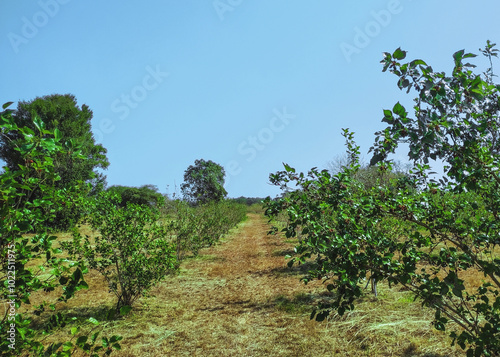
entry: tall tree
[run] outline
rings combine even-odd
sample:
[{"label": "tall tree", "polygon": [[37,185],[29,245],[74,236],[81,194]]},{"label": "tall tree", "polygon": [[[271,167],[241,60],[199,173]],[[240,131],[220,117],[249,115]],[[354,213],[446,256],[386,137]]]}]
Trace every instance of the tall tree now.
[{"label": "tall tree", "polygon": [[211,201],[219,201],[225,198],[227,193],[223,186],[225,173],[224,168],[220,165],[210,160],[206,161],[206,160],[201,159],[199,160],[195,160],[195,165],[190,165],[186,170],[184,174],[184,182],[181,186],[181,190],[186,200],[196,204],[202,204]]},{"label": "tall tree", "polygon": [[[96,169],[106,169],[109,165],[106,155],[107,150],[101,144],[96,144],[91,129],[91,121],[93,114],[87,105],[78,106],[76,98],[70,94],[62,95],[54,94],[36,98],[30,101],[19,101],[17,110],[13,115],[14,121],[17,125],[34,129],[33,120],[36,115],[41,119],[48,130],[58,129],[62,136],[62,140],[70,142],[70,146],[78,147],[85,160],[75,160],[69,155],[59,154],[53,158],[55,171],[62,178],[53,184],[60,189],[73,189],[78,182],[91,183],[94,191],[105,186],[105,176]],[[25,160],[16,149],[21,138],[17,132],[10,132],[0,138],[0,158],[4,160],[8,168],[13,171],[19,170],[19,165],[25,164]],[[65,212],[60,214],[56,221],[59,228],[67,228],[71,220],[75,220],[77,212],[68,208]],[[39,196],[33,195],[34,199]]]}]

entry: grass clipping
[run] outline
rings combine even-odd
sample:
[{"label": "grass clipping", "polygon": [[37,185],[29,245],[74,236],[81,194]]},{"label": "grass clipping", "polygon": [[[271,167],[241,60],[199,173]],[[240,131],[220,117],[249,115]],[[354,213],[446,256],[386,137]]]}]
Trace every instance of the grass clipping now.
[{"label": "grass clipping", "polygon": [[[284,257],[294,244],[276,236],[267,236],[269,226],[261,214],[250,213],[249,218],[230,233],[221,244],[202,250],[200,256],[184,261],[178,275],[168,277],[151,291],[151,296],[140,300],[130,314],[121,319],[106,324],[103,333],[107,335],[123,335],[122,351],[112,352],[114,356],[351,356],[462,356],[463,352],[458,348],[450,346],[451,341],[446,334],[435,330],[431,327],[432,311],[422,308],[419,302],[414,302],[408,292],[390,288],[379,283],[379,295],[377,299],[368,292],[356,305],[356,310],[347,312],[341,317],[333,315],[321,324],[308,318],[317,302],[328,297],[325,287],[318,280],[305,285],[299,280],[303,271],[296,267],[288,268]],[[83,307],[94,301],[89,294],[95,294],[102,304],[111,303],[113,298],[110,294],[107,303],[104,297],[107,292],[102,284],[96,284],[87,291],[80,291],[71,303]]]}]

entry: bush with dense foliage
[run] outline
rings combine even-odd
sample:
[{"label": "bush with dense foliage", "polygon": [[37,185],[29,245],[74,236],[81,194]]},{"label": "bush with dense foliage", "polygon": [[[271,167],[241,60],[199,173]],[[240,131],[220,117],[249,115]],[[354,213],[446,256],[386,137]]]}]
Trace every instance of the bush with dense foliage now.
[{"label": "bush with dense foliage", "polygon": [[[3,106],[4,111],[0,113],[0,136],[4,141],[16,137],[13,147],[19,160],[18,167],[14,170],[6,166],[0,176],[0,255],[5,258],[0,260],[0,285],[2,305],[7,308],[0,321],[0,351],[2,355],[37,355],[68,356],[78,348],[90,353],[103,350],[104,344],[99,344],[96,339],[99,332],[91,333],[98,321],[90,319],[91,328],[82,332],[80,327],[71,327],[69,340],[44,346],[42,342],[55,328],[63,327],[68,323],[75,323],[76,318],[70,319],[61,312],[54,311],[58,303],[67,301],[80,289],[88,287],[83,277],[87,269],[83,262],[76,262],[65,259],[60,249],[53,246],[56,237],[48,234],[44,223],[78,198],[74,190],[71,195],[64,188],[59,188],[54,184],[61,178],[56,170],[53,158],[62,155],[77,161],[83,157],[78,151],[77,147],[70,142],[63,148],[61,132],[57,129],[49,131],[41,119],[34,117],[29,125],[19,125],[12,115],[14,111],[7,109],[11,102]],[[37,306],[31,305],[30,298],[33,293],[38,291],[52,292],[50,301],[45,301]],[[120,337],[114,336],[110,339],[105,338],[106,347],[118,349]],[[43,327],[40,331],[33,328],[32,320],[35,314],[43,318]],[[27,236],[28,231],[35,233]]]},{"label": "bush with dense foliage", "polygon": [[161,214],[159,210],[145,205],[130,203],[123,207],[116,208],[120,201],[119,196],[104,192],[88,202],[88,209],[89,215],[87,219],[95,235],[83,237],[76,229],[73,235],[73,242],[64,245],[76,258],[86,262],[90,268],[99,271],[107,281],[110,290],[118,298],[116,307],[118,311],[123,307],[131,307],[138,298],[147,294],[152,287],[176,269],[175,248],[167,239],[167,226],[160,220]]},{"label": "bush with dense foliage", "polygon": [[[412,292],[422,304],[435,310],[434,326],[439,330],[448,330],[452,340],[466,350],[468,356],[491,356],[500,354],[500,227],[499,223],[500,201],[500,153],[499,130],[500,86],[493,84],[493,73],[490,67],[483,75],[472,72],[473,65],[465,61],[476,56],[459,50],[453,56],[455,66],[451,75],[435,71],[422,60],[401,63],[407,53],[398,48],[393,54],[386,53],[382,62],[385,69],[398,76],[398,88],[417,91],[414,117],[410,117],[404,106],[397,102],[391,110],[384,110],[384,120],[389,127],[376,134],[372,164],[377,164],[379,175],[376,185],[365,185],[359,178],[359,147],[355,144],[352,132],[345,131],[350,163],[336,174],[312,169],[308,174],[298,173],[287,164],[285,170],[271,175],[271,181],[285,190],[290,186],[299,188],[276,200],[267,200],[267,214],[272,217],[286,212],[289,224],[283,229],[288,237],[303,234],[296,249],[299,262],[312,261],[312,268],[304,280],[323,278],[331,295],[330,301],[319,306],[312,316],[323,321],[333,309],[340,315],[355,308],[356,300],[362,295],[365,281],[369,279],[375,284],[384,279],[390,286],[399,285]],[[387,158],[402,142],[409,146],[409,158],[413,165],[409,175],[390,179],[393,163]],[[435,158],[444,162],[444,177],[439,180],[433,179],[429,162]],[[483,52],[489,59],[497,53],[489,41]]]}]

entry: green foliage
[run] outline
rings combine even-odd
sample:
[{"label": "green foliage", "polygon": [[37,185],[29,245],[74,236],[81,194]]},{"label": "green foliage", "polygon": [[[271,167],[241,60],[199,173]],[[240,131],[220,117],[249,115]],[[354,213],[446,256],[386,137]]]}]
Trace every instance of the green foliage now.
[{"label": "green foliage", "polygon": [[[384,120],[389,126],[376,135],[372,165],[377,164],[379,185],[365,185],[359,177],[359,147],[355,145],[352,133],[345,129],[349,164],[334,175],[327,171],[312,170],[306,175],[285,164],[285,170],[270,176],[272,182],[285,190],[291,185],[299,188],[276,200],[267,199],[266,214],[272,218],[286,212],[289,224],[283,229],[288,238],[302,233],[302,239],[296,248],[297,256],[290,263],[312,261],[312,268],[304,280],[323,279],[332,295],[331,303],[320,305],[311,316],[323,321],[333,309],[340,315],[354,308],[357,298],[363,294],[362,286],[366,279],[388,281],[390,286],[400,284],[413,293],[423,304],[435,310],[434,328],[448,331],[454,342],[466,350],[468,356],[491,356],[500,354],[500,259],[499,254],[500,168],[499,118],[499,86],[492,83],[493,73],[490,68],[483,77],[472,72],[473,65],[463,61],[476,55],[459,51],[453,55],[455,66],[451,76],[434,71],[422,59],[401,64],[407,53],[398,48],[393,54],[386,53],[383,61],[384,71],[388,69],[398,77],[398,88],[417,91],[415,118],[411,118],[402,104],[398,103],[390,110],[384,110]],[[402,142],[408,145],[413,167],[409,175],[391,178],[392,162],[386,159]],[[431,179],[429,160],[440,159],[445,162],[445,176],[439,180]],[[490,59],[497,54],[489,42],[484,52]],[[389,184],[383,184],[384,176],[389,178]]]},{"label": "green foliage", "polygon": [[242,196],[237,198],[231,199],[231,200],[237,203],[244,204],[248,206],[255,205],[255,204],[260,205],[261,205],[262,201],[264,201],[264,198],[254,197],[246,197]]},{"label": "green foliage", "polygon": [[[79,199],[74,194],[55,187],[54,183],[60,178],[55,169],[53,158],[60,154],[69,156],[74,160],[80,160],[82,156],[76,147],[65,148],[61,143],[62,134],[59,130],[48,130],[41,119],[34,117],[31,125],[19,126],[8,107],[12,103],[6,103],[0,117],[0,137],[4,140],[16,137],[13,147],[21,162],[15,170],[5,167],[0,176],[0,254],[7,259],[0,260],[0,284],[2,305],[8,307],[0,321],[0,354],[21,355],[27,354],[40,355],[69,356],[77,347],[70,341],[63,343],[55,343],[45,349],[40,341],[54,329],[63,327],[70,323],[75,323],[76,318],[70,319],[60,312],[54,313],[56,303],[69,300],[77,291],[88,287],[83,277],[87,269],[83,262],[69,261],[62,257],[62,250],[53,246],[56,237],[49,235],[43,224],[47,218],[53,217],[61,209],[66,201]],[[30,301],[31,294],[38,291],[55,292],[57,287],[62,287],[61,293],[50,302],[45,301],[40,306],[31,306]],[[45,316],[42,335],[32,327],[32,315]],[[30,238],[26,236],[26,232],[35,232]],[[32,200],[34,193],[38,193],[38,198]],[[26,312],[20,313],[21,307]],[[98,344],[92,348],[99,348]]]},{"label": "green foliage", "polygon": [[108,283],[110,290],[118,297],[117,310],[124,306],[131,306],[139,297],[144,295],[170,272],[174,271],[176,267],[174,246],[167,241],[167,228],[160,220],[160,211],[147,206],[130,203],[124,207],[116,208],[120,201],[118,196],[103,192],[94,199],[88,201],[89,222],[93,230],[98,234],[94,237],[87,236],[83,237],[76,229],[73,235],[73,242],[64,245],[73,255],[86,262],[90,268],[95,269],[103,275]]},{"label": "green foliage", "polygon": [[[393,163],[392,168],[390,172],[384,171],[380,171],[376,166],[372,166],[359,162],[358,163],[359,167],[353,174],[356,180],[363,184],[364,188],[369,189],[377,185],[390,186],[392,182],[397,182],[397,180],[404,180],[408,178],[408,165],[403,165],[400,163]],[[337,156],[337,157],[329,163],[329,170],[331,174],[336,174],[344,170],[352,164],[351,160],[353,160],[346,155]],[[394,185],[392,189],[396,188]]]},{"label": "green foliage", "polygon": [[[86,192],[98,192],[105,185],[105,177],[96,170],[108,168],[109,163],[106,157],[106,149],[101,145],[95,143],[91,129],[92,111],[85,105],[78,107],[75,96],[67,94],[68,95],[50,95],[42,97],[38,97],[31,101],[19,101],[17,111],[11,113],[13,122],[19,127],[24,127],[33,131],[37,129],[34,119],[36,117],[42,122],[46,130],[57,130],[58,140],[66,141],[67,153],[51,152],[54,171],[61,178],[53,183],[56,188],[81,192],[82,188],[80,182],[91,184],[92,188]],[[24,139],[21,133],[17,131],[10,131],[0,138],[0,158],[5,161],[8,168],[12,172],[20,170],[20,165],[26,165],[26,158],[16,149]],[[58,229],[67,229],[78,220],[82,213],[76,205],[67,205],[60,208],[49,224]],[[86,160],[75,160],[71,154],[77,147]],[[29,197],[31,201],[42,198],[38,190]]]},{"label": "green foliage", "polygon": [[107,191],[109,192],[118,194],[121,198],[120,206],[125,207],[128,203],[132,203],[140,205],[146,205],[150,207],[154,207],[158,205],[165,200],[162,194],[158,192],[158,188],[153,185],[144,185],[140,187],[131,187],[115,185],[108,188]]},{"label": "green foliage", "polygon": [[193,207],[182,201],[175,201],[173,206],[170,228],[176,242],[177,254],[177,260],[180,262],[188,251],[196,256],[201,248],[210,246],[214,244],[233,227],[246,218],[246,208],[244,205],[232,202],[228,200],[216,202],[214,201],[206,204]]},{"label": "green foliage", "polygon": [[186,200],[194,204],[204,204],[210,201],[219,201],[225,198],[227,193],[223,186],[225,173],[224,168],[220,165],[212,161],[200,159],[201,160],[195,160],[195,165],[190,165],[186,170],[184,174],[184,182],[181,186],[181,190]]}]

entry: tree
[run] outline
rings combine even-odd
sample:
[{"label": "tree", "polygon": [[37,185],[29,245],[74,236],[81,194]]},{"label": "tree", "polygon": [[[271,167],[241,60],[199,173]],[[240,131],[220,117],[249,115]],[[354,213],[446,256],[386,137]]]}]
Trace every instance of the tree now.
[{"label": "tree", "polygon": [[154,207],[161,202],[164,198],[162,194],[158,192],[158,188],[154,185],[144,185],[140,187],[130,187],[126,186],[114,185],[107,189],[108,192],[112,192],[118,194],[121,198],[120,206],[125,207],[128,203],[132,203],[142,205],[146,205],[150,207]]},{"label": "tree", "polygon": [[[399,88],[417,92],[413,119],[398,101],[391,110],[384,110],[383,122],[388,124],[387,128],[376,134],[372,164],[377,166],[381,178],[392,171],[393,162],[387,158],[402,143],[408,144],[412,168],[407,176],[393,177],[391,185],[366,186],[357,176],[359,169],[359,148],[353,140],[353,133],[345,131],[349,164],[336,174],[313,169],[306,175],[285,164],[285,170],[271,175],[271,181],[285,189],[291,183],[298,188],[277,201],[267,200],[266,214],[271,217],[286,211],[289,223],[284,229],[288,238],[301,233],[303,237],[296,248],[298,256],[289,263],[311,261],[312,268],[303,280],[324,279],[331,294],[330,302],[319,305],[311,316],[323,321],[333,309],[340,315],[355,308],[356,299],[363,294],[363,283],[367,278],[375,282],[385,280],[390,286],[399,284],[413,293],[421,304],[435,310],[433,325],[438,330],[450,330],[451,341],[467,351],[467,356],[491,356],[500,354],[500,225],[500,159],[498,142],[500,103],[500,86],[493,84],[493,70],[489,68],[483,75],[472,73],[473,65],[463,61],[476,56],[461,50],[453,55],[455,65],[451,75],[435,71],[420,59],[401,64],[407,53],[398,49],[392,53],[384,53],[383,70],[389,70],[397,76]],[[445,161],[444,177],[438,180],[432,178],[429,160]],[[489,41],[483,53],[490,59],[497,52]]]},{"label": "tree", "polygon": [[[47,130],[44,122],[35,116],[31,125],[18,126],[12,116],[13,111],[6,108],[12,103],[6,103],[3,107],[4,111],[0,113],[0,137],[4,140],[13,137],[17,138],[14,147],[22,163],[13,171],[7,166],[0,175],[0,245],[0,281],[1,301],[3,306],[7,307],[0,319],[0,355],[41,355],[64,356],[70,355],[77,347],[87,352],[95,352],[103,348],[96,339],[98,332],[92,334],[87,331],[74,344],[71,340],[64,343],[54,342],[46,347],[42,343],[55,327],[61,327],[73,320],[65,316],[61,311],[55,313],[57,303],[68,301],[78,290],[89,287],[83,277],[86,267],[83,262],[70,262],[62,253],[61,248],[52,247],[56,237],[48,234],[43,222],[47,219],[47,215],[55,215],[63,206],[59,203],[69,199],[78,200],[78,192],[69,197],[65,191],[54,187],[53,182],[59,180],[52,158],[58,154],[71,156],[74,161],[83,159],[75,146],[69,149],[61,144],[62,136],[57,128],[53,131]],[[56,292],[50,301],[34,307],[30,302],[31,293],[42,292]],[[33,328],[32,319],[34,314],[44,316],[43,336]],[[119,336],[114,336],[109,340],[104,336],[109,346],[119,350]],[[71,339],[75,338],[80,329],[74,326],[71,330]],[[40,192],[41,199],[28,199],[35,192]],[[98,322],[93,318],[91,331]],[[90,333],[92,342],[87,343],[87,337]],[[30,231],[35,235],[27,236]]]},{"label": "tree", "polygon": [[[359,168],[355,173],[356,179],[363,183],[367,189],[379,184],[386,185],[390,185],[390,182],[408,175],[410,164],[403,164],[400,162],[393,163],[391,172],[381,173],[375,165],[370,165],[363,162],[358,162]],[[353,158],[349,158],[347,154],[337,156],[327,164],[330,173],[334,175],[338,173],[346,170],[349,166],[353,164]],[[383,182],[379,181],[383,178]]]},{"label": "tree", "polygon": [[227,193],[223,186],[225,173],[224,168],[220,165],[210,160],[206,161],[202,159],[198,160],[195,160],[195,165],[190,165],[186,170],[184,174],[184,182],[181,186],[181,190],[186,200],[195,204],[203,204],[212,201],[219,201],[225,198]]},{"label": "tree", "polygon": [[[407,91],[415,90],[419,96],[415,100],[415,118],[410,117],[404,107],[398,101],[391,110],[384,110],[384,122],[389,124],[387,128],[377,134],[372,162],[387,161],[387,156],[403,142],[409,146],[408,156],[414,163],[415,178],[419,183],[421,195],[419,206],[408,210],[405,220],[430,233],[433,248],[440,245],[439,257],[428,256],[429,261],[441,265],[441,276],[428,272],[420,274],[419,295],[425,304],[436,309],[435,327],[444,330],[448,321],[453,321],[463,328],[460,332],[452,331],[450,335],[463,349],[468,345],[467,355],[494,355],[500,353],[500,260],[498,253],[500,230],[498,225],[500,208],[500,144],[499,140],[500,118],[500,86],[493,83],[494,78],[492,57],[497,57],[498,50],[488,41],[482,53],[489,59],[490,67],[481,75],[471,71],[476,66],[466,61],[477,55],[460,50],[453,54],[454,68],[451,76],[435,71],[422,60],[418,59],[407,63],[400,63],[406,56],[406,52],[398,48],[393,54],[385,53],[382,62],[384,71],[388,70],[398,77],[398,87]],[[445,176],[438,181],[429,177],[430,172],[429,159],[444,161]],[[466,275],[469,270],[478,270],[485,277],[475,286],[466,280]]]},{"label": "tree", "polygon": [[[74,147],[78,146],[85,160],[75,160],[69,155],[56,154],[53,159],[56,174],[60,176],[60,180],[53,182],[57,188],[71,190],[78,186],[78,182],[89,183],[93,186],[91,191],[96,192],[103,188],[105,184],[105,177],[96,170],[101,169],[106,169],[109,165],[106,155],[106,150],[101,144],[96,144],[91,129],[92,111],[84,104],[80,109],[74,96],[69,94],[63,95],[55,94],[36,98],[31,101],[19,101],[17,110],[12,115],[16,124],[34,130],[33,118],[37,116],[41,119],[47,130],[58,129],[64,141]],[[22,138],[17,131],[11,131],[0,138],[0,158],[6,162],[6,166],[12,171],[19,171],[19,166],[24,164],[22,155],[16,150],[17,144]],[[57,214],[54,224],[59,228],[66,229],[79,218],[79,213],[77,207],[69,206]],[[34,193],[32,199],[40,198],[38,193]]]}]

